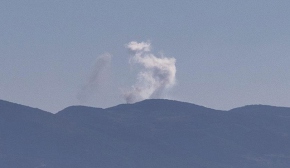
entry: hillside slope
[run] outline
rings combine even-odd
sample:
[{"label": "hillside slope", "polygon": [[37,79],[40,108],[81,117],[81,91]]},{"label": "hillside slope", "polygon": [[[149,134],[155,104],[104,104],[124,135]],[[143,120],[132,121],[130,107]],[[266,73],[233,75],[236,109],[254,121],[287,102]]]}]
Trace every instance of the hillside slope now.
[{"label": "hillside slope", "polygon": [[183,168],[233,168],[285,168],[290,166],[290,108],[277,107],[258,105],[247,106],[225,111],[216,110],[188,103],[169,100],[157,100],[147,100],[133,104],[125,104],[105,109],[80,106],[71,106],[55,114],[32,108],[3,101],[0,101],[0,167],[15,168],[47,167],[52,168],[61,168],[65,167],[76,168],[82,167],[87,168],[95,167],[110,168],[174,168],[178,167]]}]

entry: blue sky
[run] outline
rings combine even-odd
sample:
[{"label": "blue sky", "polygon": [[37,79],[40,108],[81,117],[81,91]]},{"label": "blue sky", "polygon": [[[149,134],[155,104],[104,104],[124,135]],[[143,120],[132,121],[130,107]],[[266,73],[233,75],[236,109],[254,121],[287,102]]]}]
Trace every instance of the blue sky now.
[{"label": "blue sky", "polygon": [[[88,0],[84,1],[68,0],[57,1],[31,0],[22,1],[4,0],[0,2],[0,98],[6,100],[35,107],[49,111],[56,112],[68,106],[80,104],[98,107],[107,107],[126,102],[121,95],[122,90],[128,89],[135,83],[138,67],[129,64],[129,55],[125,45],[132,41],[143,42],[150,42],[152,46],[152,52],[156,55],[162,54],[176,59],[176,85],[166,93],[166,98],[189,102],[217,109],[228,109],[249,104],[266,104],[278,106],[290,106],[290,28],[290,1],[275,0],[255,0],[233,1],[221,0],[189,1],[185,0],[179,1],[155,1],[151,0],[143,1],[98,1]],[[90,76],[95,59],[106,52],[112,55],[111,64],[105,75],[104,79],[87,102],[79,102],[77,95]]]}]

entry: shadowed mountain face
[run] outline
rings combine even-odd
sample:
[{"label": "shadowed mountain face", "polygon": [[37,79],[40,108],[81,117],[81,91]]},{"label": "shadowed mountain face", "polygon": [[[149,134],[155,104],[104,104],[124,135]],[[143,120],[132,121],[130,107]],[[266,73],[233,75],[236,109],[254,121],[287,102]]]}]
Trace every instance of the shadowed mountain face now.
[{"label": "shadowed mountain face", "polygon": [[36,168],[40,167],[57,168],[69,167],[74,168],[92,168],[96,167],[107,168],[210,168],[288,168],[290,164],[290,108],[255,105],[238,108],[228,111],[221,111],[207,108],[188,103],[168,100],[147,100],[133,104],[125,104],[105,109],[77,106],[69,107],[55,114],[28,107],[7,102],[0,100],[0,167],[13,168]]}]

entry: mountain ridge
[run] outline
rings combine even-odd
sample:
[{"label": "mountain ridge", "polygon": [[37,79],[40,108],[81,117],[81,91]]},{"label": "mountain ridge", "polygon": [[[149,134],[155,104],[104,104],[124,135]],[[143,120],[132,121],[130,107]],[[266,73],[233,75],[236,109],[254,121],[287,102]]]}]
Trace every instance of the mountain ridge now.
[{"label": "mountain ridge", "polygon": [[40,108],[34,107],[30,107],[32,106],[17,103],[1,99],[0,100],[0,109],[2,104],[3,107],[3,104],[12,104],[21,107],[31,108],[37,110],[50,113],[55,114],[66,109],[71,108],[79,108],[83,107],[83,108],[102,109],[109,109],[116,108],[124,106],[134,106],[140,104],[146,103],[152,101],[156,101],[173,102],[191,105],[204,108],[220,111],[233,111],[237,109],[247,108],[256,107],[264,107],[279,108],[283,108],[287,109],[290,108],[290,107],[285,106],[281,106],[262,104],[252,104],[235,107],[228,110],[224,110],[216,109],[188,102],[175,100],[167,99],[147,99],[134,103],[126,103],[120,104],[113,106],[105,108],[97,107],[93,106],[79,105],[72,105],[64,108],[54,113],[53,112],[44,110]]},{"label": "mountain ridge", "polygon": [[213,109],[189,103],[170,100],[152,99],[154,100],[146,100],[132,104],[123,104],[107,108],[99,108],[83,106],[70,106],[54,114],[26,106],[0,101],[0,167],[15,168],[26,168],[37,167],[60,168],[66,167],[77,168],[81,167],[88,168],[94,167],[115,168],[174,168],[178,167],[185,168],[209,168],[213,167],[224,168],[266,168],[287,168],[290,164],[290,108],[254,105],[237,108],[227,111]]}]

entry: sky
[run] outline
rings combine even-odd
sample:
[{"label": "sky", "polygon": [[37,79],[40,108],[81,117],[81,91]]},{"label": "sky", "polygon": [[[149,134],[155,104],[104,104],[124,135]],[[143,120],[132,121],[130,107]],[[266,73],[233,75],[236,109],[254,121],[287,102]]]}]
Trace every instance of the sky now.
[{"label": "sky", "polygon": [[48,0],[1,0],[0,5],[0,99],[38,108],[55,113],[70,105],[82,105],[105,108],[119,104],[125,103],[124,94],[136,89],[136,85],[146,70],[145,64],[131,62],[135,55],[127,49],[130,42],[150,44],[150,54],[159,59],[166,58],[174,60],[176,71],[173,87],[163,89],[161,95],[157,98],[164,98],[188,102],[216,109],[226,110],[250,104],[263,104],[290,107],[290,18],[290,1],[276,0],[245,0],[241,1],[221,0],[166,0],[154,1],[124,0],[126,1],[94,0]]}]

